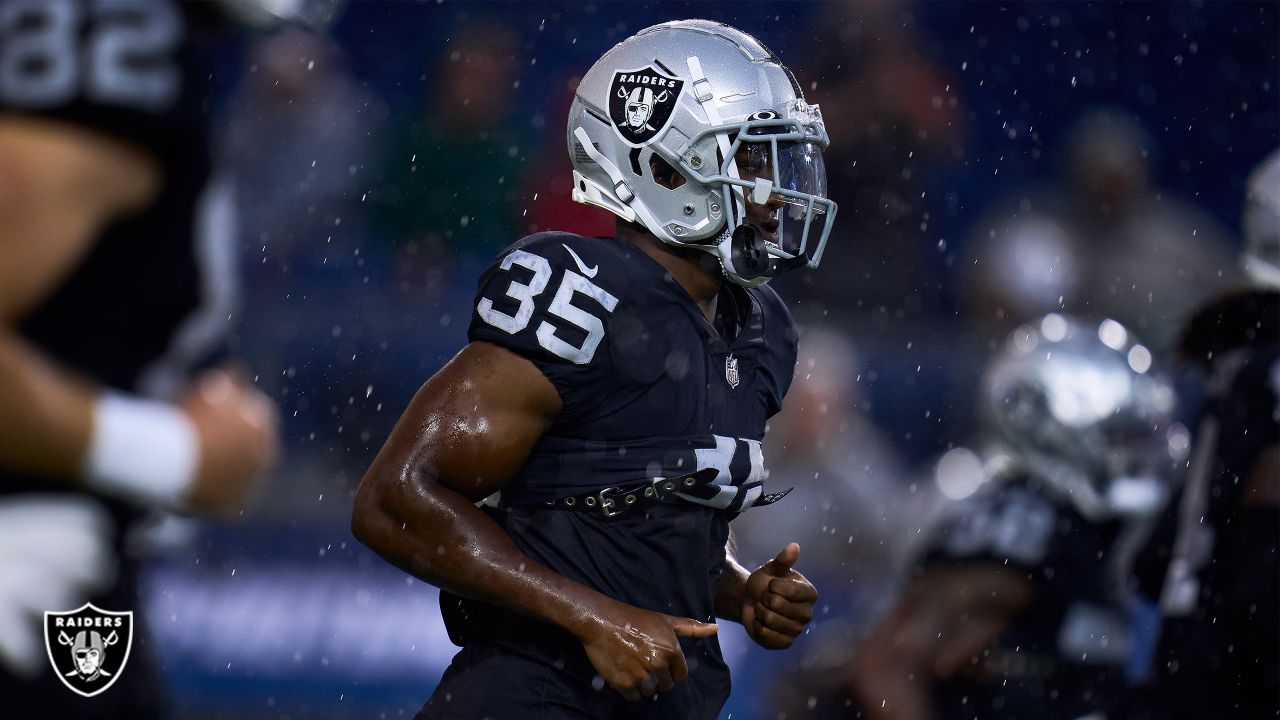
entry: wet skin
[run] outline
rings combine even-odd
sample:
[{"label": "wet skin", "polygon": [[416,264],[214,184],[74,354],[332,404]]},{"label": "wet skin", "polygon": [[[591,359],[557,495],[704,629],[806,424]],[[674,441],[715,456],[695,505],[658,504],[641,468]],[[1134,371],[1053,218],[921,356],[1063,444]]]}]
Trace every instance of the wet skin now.
[{"label": "wet skin", "polygon": [[[717,625],[658,613],[624,604],[550,570],[521,552],[506,533],[474,503],[500,490],[514,476],[563,407],[556,389],[531,362],[497,345],[473,341],[420,388],[362,480],[354,502],[352,534],[384,558],[419,579],[456,594],[507,608],[565,628],[582,643],[589,660],[605,682],[630,700],[670,689],[689,674],[677,637],[706,637],[716,633]],[[766,648],[788,648],[812,616],[817,594],[812,585],[793,568],[800,550],[793,542],[773,560],[748,573],[729,552],[717,590],[716,611],[723,618],[742,622],[753,639]],[[619,222],[618,237],[632,243],[667,268],[709,317],[714,317],[721,270],[713,257],[701,252],[667,246],[649,234]]]}]

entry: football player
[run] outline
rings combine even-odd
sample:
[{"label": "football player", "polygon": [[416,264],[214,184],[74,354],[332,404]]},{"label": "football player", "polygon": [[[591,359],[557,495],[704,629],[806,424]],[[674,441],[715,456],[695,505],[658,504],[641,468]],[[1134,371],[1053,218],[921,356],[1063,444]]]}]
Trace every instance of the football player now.
[{"label": "football player", "polygon": [[[89,700],[61,687],[48,663],[41,632],[42,612],[74,610],[88,598],[107,611],[136,610],[136,562],[124,551],[126,535],[151,507],[223,515],[235,513],[275,452],[276,409],[242,373],[208,362],[229,327],[234,264],[227,186],[211,182],[208,114],[214,53],[229,27],[218,5],[161,0],[0,0],[0,518],[0,688],[6,717],[149,718],[163,707],[143,639],[135,636],[129,666],[114,687]],[[268,13],[246,1],[237,7],[263,18]]]},{"label": "football player", "polygon": [[1142,588],[1158,601],[1164,619],[1150,692],[1144,692],[1143,710],[1153,718],[1259,718],[1280,716],[1280,257],[1280,152],[1275,152],[1250,176],[1244,218],[1245,249],[1242,266],[1254,285],[1224,295],[1191,317],[1184,328],[1180,351],[1206,375],[1206,393],[1186,485],[1178,502],[1170,507],[1143,554]]},{"label": "football player", "polygon": [[1150,352],[1114,320],[1089,325],[1055,314],[1013,331],[1003,351],[990,364],[983,383],[985,411],[999,441],[989,463],[991,479],[945,515],[932,532],[914,578],[889,616],[850,665],[846,679],[866,718],[1071,719],[1110,709],[1125,689],[1125,667],[1139,646],[1128,628],[1127,562],[1153,514],[1161,508],[1188,441],[1187,432],[1172,419],[1176,399],[1172,385],[1154,371]]},{"label": "football player", "polygon": [[[513,244],[482,274],[466,347],[420,389],[365,476],[354,502],[353,531],[359,539],[406,572],[440,587],[442,608],[451,637],[461,648],[419,718],[716,718],[729,693],[729,673],[715,636],[717,616],[742,623],[753,640],[768,648],[787,648],[812,617],[817,591],[795,568],[800,549],[793,542],[753,572],[742,568],[729,548],[731,517],[779,498],[764,492],[765,467],[760,445],[767,419],[778,410],[795,368],[797,334],[783,302],[764,283],[788,269],[817,266],[836,210],[826,196],[821,150],[829,144],[821,116],[777,57],[749,35],[719,23],[691,19],[644,29],[607,52],[582,79],[568,119],[568,149],[574,168],[573,198],[617,214],[616,238],[589,238],[561,232],[534,234]],[[652,104],[632,104],[637,88],[652,90]]]}]

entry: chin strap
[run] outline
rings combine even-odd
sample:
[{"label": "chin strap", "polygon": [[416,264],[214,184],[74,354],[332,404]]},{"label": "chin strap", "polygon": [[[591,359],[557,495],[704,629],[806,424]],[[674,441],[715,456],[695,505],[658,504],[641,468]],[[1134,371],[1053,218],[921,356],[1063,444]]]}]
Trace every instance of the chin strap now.
[{"label": "chin strap", "polygon": [[769,254],[765,241],[760,238],[755,228],[748,224],[742,224],[721,241],[721,250],[730,253],[734,281],[749,287],[754,287],[765,283],[772,278],[784,272],[801,267],[808,263],[803,254],[790,259],[775,258]]},{"label": "chin strap", "polygon": [[[650,212],[643,202],[638,202],[635,193],[626,182],[619,168],[595,147],[585,129],[580,126],[574,129],[574,136],[582,146],[585,153],[601,167],[613,185],[613,197],[603,194],[595,183],[574,170],[575,185],[572,197],[576,201],[603,207],[614,212],[628,222],[633,222],[638,219],[652,232],[658,234],[662,225]],[[578,187],[580,182],[590,189],[585,193]],[[617,205],[612,201],[616,198],[622,205]]]},{"label": "chin strap", "polygon": [[[704,72],[698,56],[691,56],[686,60],[692,82],[692,86],[695,98],[701,105],[708,118],[709,123],[714,126],[721,125],[723,121],[715,102],[712,87]],[[721,154],[727,162],[727,171],[730,178],[741,179],[735,159],[730,153],[731,146],[724,132],[716,133],[717,143]],[[735,185],[731,188],[735,201],[734,213],[736,217],[735,225],[745,224],[746,210],[745,196],[742,188]]]},{"label": "chin strap", "polygon": [[[600,206],[613,211],[629,223],[635,221],[636,213],[629,203],[636,196],[624,180],[620,170],[604,155],[595,147],[585,129],[579,126],[574,131],[574,135],[587,155],[600,166],[613,184],[613,197],[606,196],[595,183],[574,170],[574,188],[572,196],[575,201]],[[588,190],[582,190],[579,184],[587,186]],[[622,204],[613,203],[614,198]]]},{"label": "chin strap", "polygon": [[[730,198],[733,203],[732,214],[733,222],[726,222],[726,226],[715,241],[716,252],[730,279],[741,285],[753,287],[766,283],[771,277],[758,273],[753,273],[738,265],[745,246],[755,244],[743,241],[748,239],[744,234],[736,231],[746,228],[753,231],[750,238],[754,238],[754,230],[746,224],[746,208],[745,193],[741,187],[732,185]],[[687,61],[694,97],[701,105],[708,118],[708,122],[714,126],[722,124],[723,120],[715,103],[713,90],[697,56],[690,56]],[[727,162],[727,174],[734,179],[741,179],[736,160],[730,153],[732,147],[724,132],[716,133],[716,139],[720,154]]]}]

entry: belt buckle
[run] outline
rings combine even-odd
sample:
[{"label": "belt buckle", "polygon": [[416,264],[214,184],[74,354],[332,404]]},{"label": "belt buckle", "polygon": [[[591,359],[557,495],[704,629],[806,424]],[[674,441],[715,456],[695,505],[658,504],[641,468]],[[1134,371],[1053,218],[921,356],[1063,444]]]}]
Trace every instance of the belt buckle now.
[{"label": "belt buckle", "polygon": [[609,487],[598,492],[596,496],[599,500],[599,508],[604,517],[609,518],[616,517],[624,512],[624,508],[620,508],[617,503],[610,495],[622,493],[624,489],[617,487]]}]

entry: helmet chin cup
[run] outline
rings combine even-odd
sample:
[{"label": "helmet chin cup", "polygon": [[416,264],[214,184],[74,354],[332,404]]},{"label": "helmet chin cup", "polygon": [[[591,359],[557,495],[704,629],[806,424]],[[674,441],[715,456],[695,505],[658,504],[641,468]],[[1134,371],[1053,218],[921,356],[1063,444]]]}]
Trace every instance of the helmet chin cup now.
[{"label": "helmet chin cup", "polygon": [[770,256],[763,241],[754,227],[747,224],[742,224],[732,232],[731,247],[734,271],[743,279],[749,281],[766,274],[770,268]]},{"label": "helmet chin cup", "polygon": [[788,259],[774,257],[768,252],[766,244],[756,229],[748,224],[742,224],[733,231],[729,241],[731,262],[730,280],[753,288],[785,272],[807,265],[808,259],[803,255]]}]

